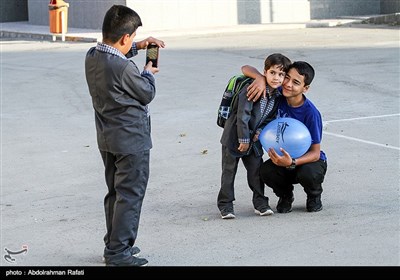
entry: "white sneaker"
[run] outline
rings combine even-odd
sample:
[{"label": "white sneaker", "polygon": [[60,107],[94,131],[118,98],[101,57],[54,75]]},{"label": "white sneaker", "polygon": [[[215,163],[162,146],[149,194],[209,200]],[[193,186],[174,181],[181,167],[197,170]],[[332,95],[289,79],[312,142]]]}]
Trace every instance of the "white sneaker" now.
[{"label": "white sneaker", "polygon": [[222,214],[221,212],[221,218],[224,219],[234,219],[235,217],[234,213],[230,213]]},{"label": "white sneaker", "polygon": [[255,209],[254,210],[255,214],[262,216],[268,216],[274,214],[273,210],[269,208],[266,209],[262,211]]}]

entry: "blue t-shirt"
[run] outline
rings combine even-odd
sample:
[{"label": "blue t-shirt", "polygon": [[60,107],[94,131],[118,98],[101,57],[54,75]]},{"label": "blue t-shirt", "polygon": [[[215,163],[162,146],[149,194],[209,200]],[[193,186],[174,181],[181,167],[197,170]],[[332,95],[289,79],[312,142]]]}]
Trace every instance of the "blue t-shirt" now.
[{"label": "blue t-shirt", "polygon": [[[313,103],[309,100],[303,94],[304,102],[302,106],[296,107],[292,107],[288,105],[287,100],[283,96],[278,108],[277,118],[290,117],[298,120],[305,124],[309,131],[311,135],[312,144],[317,144],[321,143],[322,137],[322,131],[323,127],[322,122],[322,118],[320,113]],[[321,149],[320,154],[320,160],[326,160],[326,155]]]}]

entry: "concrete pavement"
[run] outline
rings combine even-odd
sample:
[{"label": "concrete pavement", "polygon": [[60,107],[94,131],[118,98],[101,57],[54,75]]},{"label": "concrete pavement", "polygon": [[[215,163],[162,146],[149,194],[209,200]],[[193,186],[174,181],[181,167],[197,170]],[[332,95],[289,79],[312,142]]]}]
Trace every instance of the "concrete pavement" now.
[{"label": "concrete pavement", "polygon": [[[153,140],[154,147],[151,151],[151,176],[143,207],[137,244],[152,266],[400,266],[399,174],[400,128],[399,87],[399,31],[395,26],[355,25],[325,28],[293,28],[274,30],[243,30],[235,32],[165,36],[167,47],[160,53],[160,73],[156,75],[157,95],[151,105]],[[95,43],[1,40],[1,248],[17,251],[28,246],[27,254],[14,255],[15,263],[9,263],[2,254],[0,265],[8,266],[103,266],[101,259],[105,227],[102,201],[106,191],[101,160],[96,145],[93,111],[84,75],[85,52]],[[220,218],[216,204],[220,178],[220,128],[216,126],[216,112],[225,84],[231,75],[239,73],[242,65],[249,64],[261,69],[266,55],[279,51],[294,60],[306,60],[316,67],[316,77],[307,96],[320,108],[325,124],[322,148],[328,155],[328,171],[324,185],[323,201],[324,211],[309,214],[305,210],[305,194],[300,186],[296,184],[293,212],[264,217],[253,214],[250,191],[246,183],[244,168],[240,165],[236,182],[236,219],[227,221]],[[266,187],[272,209],[276,207],[277,197]],[[133,59],[141,68],[144,63],[144,52]],[[154,35],[138,29],[138,38]]]}]

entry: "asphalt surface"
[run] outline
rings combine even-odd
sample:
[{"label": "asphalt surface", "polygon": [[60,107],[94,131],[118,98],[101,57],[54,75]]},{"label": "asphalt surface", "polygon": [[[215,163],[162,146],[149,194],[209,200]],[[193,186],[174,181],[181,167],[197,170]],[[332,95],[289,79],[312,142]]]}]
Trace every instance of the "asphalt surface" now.
[{"label": "asphalt surface", "polygon": [[[160,52],[160,72],[156,75],[157,95],[151,104],[153,145],[150,178],[143,206],[137,243],[150,266],[212,266],[400,266],[399,160],[400,156],[399,27],[354,24],[350,26],[251,31],[208,34],[165,36],[166,48]],[[85,52],[96,43],[1,40],[1,206],[1,266],[102,266],[103,238],[105,226],[102,200],[106,192],[102,163],[96,144],[93,110],[84,75]],[[325,208],[320,212],[308,213],[305,209],[306,196],[300,185],[295,185],[295,199],[292,213],[261,217],[254,214],[244,168],[240,165],[236,181],[235,220],[221,220],[216,204],[219,189],[221,148],[219,142],[221,130],[216,124],[216,113],[225,84],[232,75],[239,73],[241,65],[250,64],[261,70],[265,57],[274,52],[281,52],[293,60],[306,60],[316,68],[316,77],[307,95],[321,111],[325,125],[322,147],[328,157],[328,170],[323,187],[322,201]],[[270,189],[266,188],[271,207],[275,210],[277,199]],[[144,65],[145,57],[143,51],[134,59],[140,68]],[[26,249],[23,253],[11,255],[5,249],[14,252]],[[142,34],[138,29],[138,40],[152,34]]]}]

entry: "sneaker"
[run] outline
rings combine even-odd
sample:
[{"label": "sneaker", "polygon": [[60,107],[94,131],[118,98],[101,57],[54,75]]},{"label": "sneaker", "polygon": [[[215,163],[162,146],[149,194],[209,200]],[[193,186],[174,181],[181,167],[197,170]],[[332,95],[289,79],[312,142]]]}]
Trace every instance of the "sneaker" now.
[{"label": "sneaker", "polygon": [[284,196],[279,198],[276,208],[278,213],[288,213],[292,211],[292,204],[294,200],[293,193],[292,196],[288,197],[289,196]]},{"label": "sneaker", "polygon": [[[133,257],[139,257],[140,253],[140,249],[136,246],[132,246],[134,247],[131,247],[131,252]],[[102,260],[105,264],[106,260],[105,262],[105,258],[103,255]]]},{"label": "sneaker", "polygon": [[261,209],[263,210],[254,209],[255,214],[262,216],[268,216],[274,214],[273,210],[267,205],[266,208]]},{"label": "sneaker", "polygon": [[148,262],[147,259],[143,258],[140,258],[132,256],[129,260],[117,263],[111,263],[113,262],[107,263],[106,262],[106,266],[131,266],[140,267],[147,266]]},{"label": "sneaker", "polygon": [[131,252],[133,257],[139,257],[140,253],[140,249],[136,246],[132,246],[134,247],[131,247]]},{"label": "sneaker", "polygon": [[308,212],[317,212],[323,209],[322,203],[321,200],[321,195],[314,197],[307,197],[306,206]]},{"label": "sneaker", "polygon": [[224,210],[226,209],[222,210],[221,211],[221,218],[224,219],[234,219],[235,217],[234,211],[232,209]]}]

